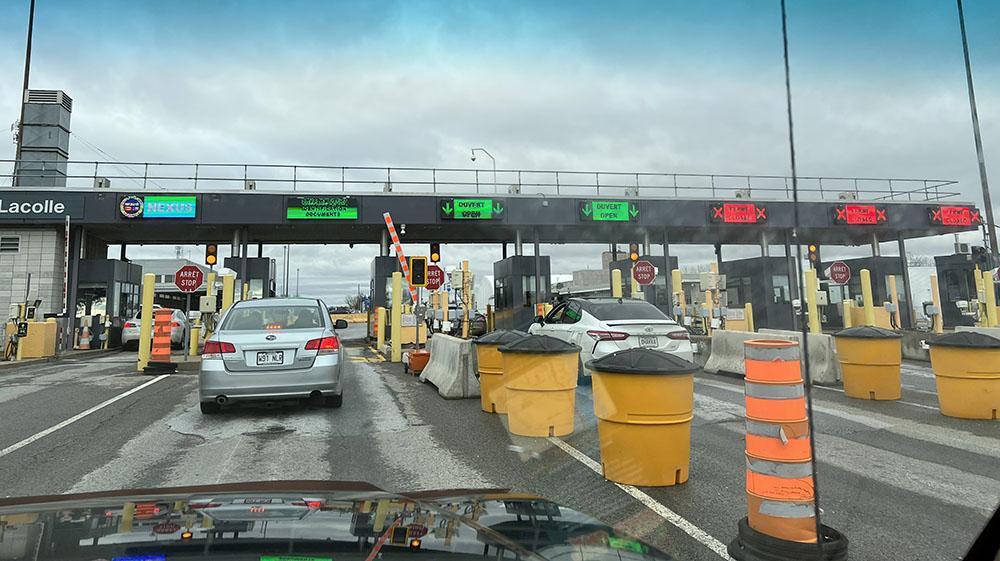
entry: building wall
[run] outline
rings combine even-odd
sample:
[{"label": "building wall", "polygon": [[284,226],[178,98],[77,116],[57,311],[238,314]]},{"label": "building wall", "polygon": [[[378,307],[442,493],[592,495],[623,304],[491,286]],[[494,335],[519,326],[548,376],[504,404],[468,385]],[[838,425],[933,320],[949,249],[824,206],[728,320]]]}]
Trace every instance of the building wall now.
[{"label": "building wall", "polygon": [[22,303],[24,299],[28,273],[32,274],[28,301],[42,299],[39,315],[46,313],[61,313],[63,308],[63,278],[64,240],[62,231],[37,229],[0,229],[0,238],[9,237],[18,237],[20,241],[16,252],[0,251],[0,312],[5,320],[11,304]]}]

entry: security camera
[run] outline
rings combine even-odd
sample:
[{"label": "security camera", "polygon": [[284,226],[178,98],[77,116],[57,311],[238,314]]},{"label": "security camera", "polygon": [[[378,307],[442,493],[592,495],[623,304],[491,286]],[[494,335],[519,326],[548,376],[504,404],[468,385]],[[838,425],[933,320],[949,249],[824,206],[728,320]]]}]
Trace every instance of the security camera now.
[{"label": "security camera", "polygon": [[471,161],[475,162],[474,161],[476,160],[476,157],[474,153],[473,153],[471,157]]}]

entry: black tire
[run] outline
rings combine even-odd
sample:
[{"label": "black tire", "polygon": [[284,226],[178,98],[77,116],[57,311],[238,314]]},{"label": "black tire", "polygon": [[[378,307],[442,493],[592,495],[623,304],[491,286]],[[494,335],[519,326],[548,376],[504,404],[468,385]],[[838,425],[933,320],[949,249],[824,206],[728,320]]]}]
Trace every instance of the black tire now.
[{"label": "black tire", "polygon": [[340,408],[343,403],[343,393],[334,395],[326,396],[325,401],[325,406],[331,408]]},{"label": "black tire", "polygon": [[202,414],[206,415],[210,415],[217,414],[221,412],[221,405],[215,402],[200,402],[200,410]]}]

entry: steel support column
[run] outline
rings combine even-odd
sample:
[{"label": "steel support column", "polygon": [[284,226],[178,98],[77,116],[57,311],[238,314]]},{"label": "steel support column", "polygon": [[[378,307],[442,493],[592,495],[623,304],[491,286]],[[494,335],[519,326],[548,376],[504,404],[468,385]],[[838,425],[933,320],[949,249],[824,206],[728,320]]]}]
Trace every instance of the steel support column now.
[{"label": "steel support column", "polygon": [[[670,304],[670,311],[669,315],[673,316],[673,307],[675,304],[673,297],[674,288],[672,286],[672,272],[670,250],[668,230],[665,228],[663,232],[663,241],[662,241],[665,264],[665,271],[661,272],[664,277],[666,290]],[[680,287],[676,288],[679,292]]]},{"label": "steel support column", "polygon": [[514,244],[515,256],[523,256],[523,247],[522,236],[520,230],[515,230],[515,239]]},{"label": "steel support column", "polygon": [[536,305],[539,303],[543,303],[543,299],[541,289],[540,250],[540,243],[538,230],[537,227],[534,231],[534,258],[535,280],[535,301]]},{"label": "steel support column", "polygon": [[905,298],[908,311],[902,319],[903,324],[902,327],[908,329],[913,329],[915,324],[915,306],[912,297],[910,279],[907,263],[904,236],[900,233],[897,238],[899,259],[901,260],[902,278]]},{"label": "steel support column", "polygon": [[63,350],[71,350],[74,340],[78,289],[80,255],[82,250],[83,234],[83,227],[77,227],[71,232],[70,241],[70,249],[69,270],[66,281],[70,284],[67,288],[66,317],[63,345]]}]

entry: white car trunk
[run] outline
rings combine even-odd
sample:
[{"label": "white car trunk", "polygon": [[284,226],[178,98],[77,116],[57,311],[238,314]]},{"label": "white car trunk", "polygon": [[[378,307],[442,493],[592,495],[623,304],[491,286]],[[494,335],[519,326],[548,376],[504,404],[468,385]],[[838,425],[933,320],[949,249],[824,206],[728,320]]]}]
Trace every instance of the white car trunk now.
[{"label": "white car trunk", "polygon": [[301,329],[262,331],[223,331],[218,334],[217,339],[231,343],[235,346],[236,353],[224,355],[225,368],[231,372],[252,372],[299,369],[312,367],[318,350],[306,350],[305,346],[308,341],[324,337],[325,329],[316,329]]}]

